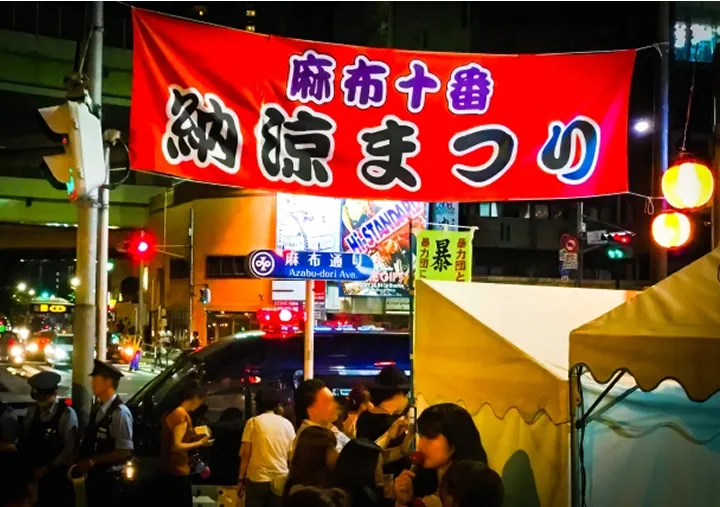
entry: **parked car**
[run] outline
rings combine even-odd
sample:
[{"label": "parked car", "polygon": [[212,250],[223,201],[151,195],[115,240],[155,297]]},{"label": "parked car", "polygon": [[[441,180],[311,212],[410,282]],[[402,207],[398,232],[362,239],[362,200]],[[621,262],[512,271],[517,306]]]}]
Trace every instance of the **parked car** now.
[{"label": "parked car", "polygon": [[24,348],[19,335],[11,331],[6,331],[0,334],[0,362],[8,362],[16,364],[21,364],[24,360]]},{"label": "parked car", "polygon": [[[203,458],[213,471],[209,484],[234,484],[237,479],[237,459],[244,421],[254,414],[252,396],[260,386],[276,389],[282,393],[287,418],[294,420],[292,402],[295,389],[303,379],[303,337],[299,335],[279,338],[270,338],[261,332],[248,332],[221,339],[196,352],[188,352],[139,391],[127,403],[134,416],[134,431],[135,453],[139,458],[141,480],[152,480],[154,458],[158,457],[162,416],[170,408],[168,402],[177,387],[190,379],[199,381],[207,391],[203,406],[192,414],[196,424],[208,425],[218,437],[212,448],[202,450]],[[409,336],[405,333],[349,332],[315,332],[315,377],[323,380],[338,397],[343,398],[357,382],[368,383],[385,365],[394,364],[409,371]]]},{"label": "parked car", "polygon": [[51,342],[45,346],[44,351],[45,359],[48,364],[56,368],[63,367],[70,367],[73,350],[73,334],[57,334]]}]

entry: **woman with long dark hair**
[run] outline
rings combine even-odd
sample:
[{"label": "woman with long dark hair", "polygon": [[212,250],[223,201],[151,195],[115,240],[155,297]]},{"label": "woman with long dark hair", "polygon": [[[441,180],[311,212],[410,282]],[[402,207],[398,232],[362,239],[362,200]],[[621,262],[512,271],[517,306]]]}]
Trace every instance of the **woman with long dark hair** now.
[{"label": "woman with long dark hair", "polygon": [[176,506],[192,506],[191,480],[189,475],[192,473],[189,452],[207,445],[209,440],[209,435],[198,436],[194,429],[190,414],[199,408],[203,403],[204,391],[192,384],[181,387],[175,394],[172,410],[166,412],[162,419],[161,452],[161,459],[165,473],[165,480],[161,481],[163,483],[161,503]]},{"label": "woman with long dark hair", "polygon": [[416,475],[408,470],[402,472],[395,482],[396,501],[401,505],[407,505],[416,497],[421,497],[427,506],[439,505],[438,487],[443,475],[453,461],[460,460],[470,460],[487,465],[487,454],[483,447],[480,435],[471,416],[467,410],[453,403],[442,403],[427,408],[419,417],[417,423],[418,435],[417,450],[424,456],[423,469]]},{"label": "woman with long dark hair", "polygon": [[289,474],[284,487],[283,500],[285,500],[293,487],[298,485],[325,488],[330,485],[332,471],[337,460],[338,454],[336,447],[337,443],[336,438],[332,431],[321,426],[313,425],[306,428],[298,435],[296,447],[291,461]]},{"label": "woman with long dark hair", "polygon": [[350,441],[343,449],[338,458],[333,475],[333,486],[346,492],[351,500],[351,507],[375,507],[381,505],[393,505],[392,500],[385,500],[381,485],[383,480],[382,465],[382,449],[373,442],[361,439]]}]

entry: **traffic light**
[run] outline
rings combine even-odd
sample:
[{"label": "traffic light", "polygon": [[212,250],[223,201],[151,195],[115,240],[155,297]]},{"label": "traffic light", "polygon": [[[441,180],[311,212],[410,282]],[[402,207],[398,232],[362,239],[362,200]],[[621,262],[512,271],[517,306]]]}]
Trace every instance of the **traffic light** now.
[{"label": "traffic light", "polygon": [[42,157],[54,178],[65,186],[71,202],[90,195],[105,183],[106,171],[102,130],[100,120],[92,114],[86,103],[69,101],[62,105],[39,109],[41,123],[50,138],[62,141],[64,153]]},{"label": "traffic light", "polygon": [[211,292],[209,288],[205,287],[200,290],[200,299],[202,304],[205,305],[209,304],[211,301]]},{"label": "traffic light", "polygon": [[634,233],[627,231],[604,234],[604,238],[607,242],[606,255],[610,260],[623,260],[634,256],[634,252],[631,244]]},{"label": "traffic light", "polygon": [[140,230],[133,233],[129,240],[125,242],[123,246],[126,251],[132,258],[136,264],[148,264],[155,256],[157,244],[154,235],[148,231]]}]

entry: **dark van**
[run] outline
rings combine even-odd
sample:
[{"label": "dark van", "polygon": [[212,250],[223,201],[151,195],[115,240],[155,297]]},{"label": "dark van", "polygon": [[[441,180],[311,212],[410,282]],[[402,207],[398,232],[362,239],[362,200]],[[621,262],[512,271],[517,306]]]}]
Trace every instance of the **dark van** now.
[{"label": "dark van", "polygon": [[[144,458],[158,457],[159,451],[161,417],[167,409],[168,395],[178,384],[189,377],[196,379],[206,388],[205,405],[193,414],[195,424],[208,424],[217,440],[205,457],[214,475],[208,481],[212,484],[233,484],[237,478],[237,458],[244,421],[253,416],[252,395],[259,387],[272,387],[281,391],[286,402],[286,415],[293,420],[292,403],[294,391],[303,378],[304,339],[302,335],[280,338],[269,338],[260,331],[241,333],[220,340],[198,351],[179,358],[175,363],[141,389],[127,404],[134,416],[136,457]],[[353,331],[316,332],[314,350],[315,378],[323,379],[338,397],[346,395],[354,384],[370,382],[383,366],[393,364],[409,372],[409,337],[407,333],[361,332]]]}]

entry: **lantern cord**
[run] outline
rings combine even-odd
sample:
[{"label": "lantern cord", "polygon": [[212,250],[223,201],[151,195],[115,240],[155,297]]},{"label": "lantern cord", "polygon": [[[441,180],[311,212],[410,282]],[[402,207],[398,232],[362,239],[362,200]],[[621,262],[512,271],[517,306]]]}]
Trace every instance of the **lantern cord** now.
[{"label": "lantern cord", "polygon": [[684,128],[682,143],[680,150],[681,155],[687,153],[686,147],[687,137],[691,112],[693,98],[695,86],[696,75],[697,59],[699,51],[699,44],[695,52],[695,57],[693,61],[691,82],[688,99],[685,123]]}]

